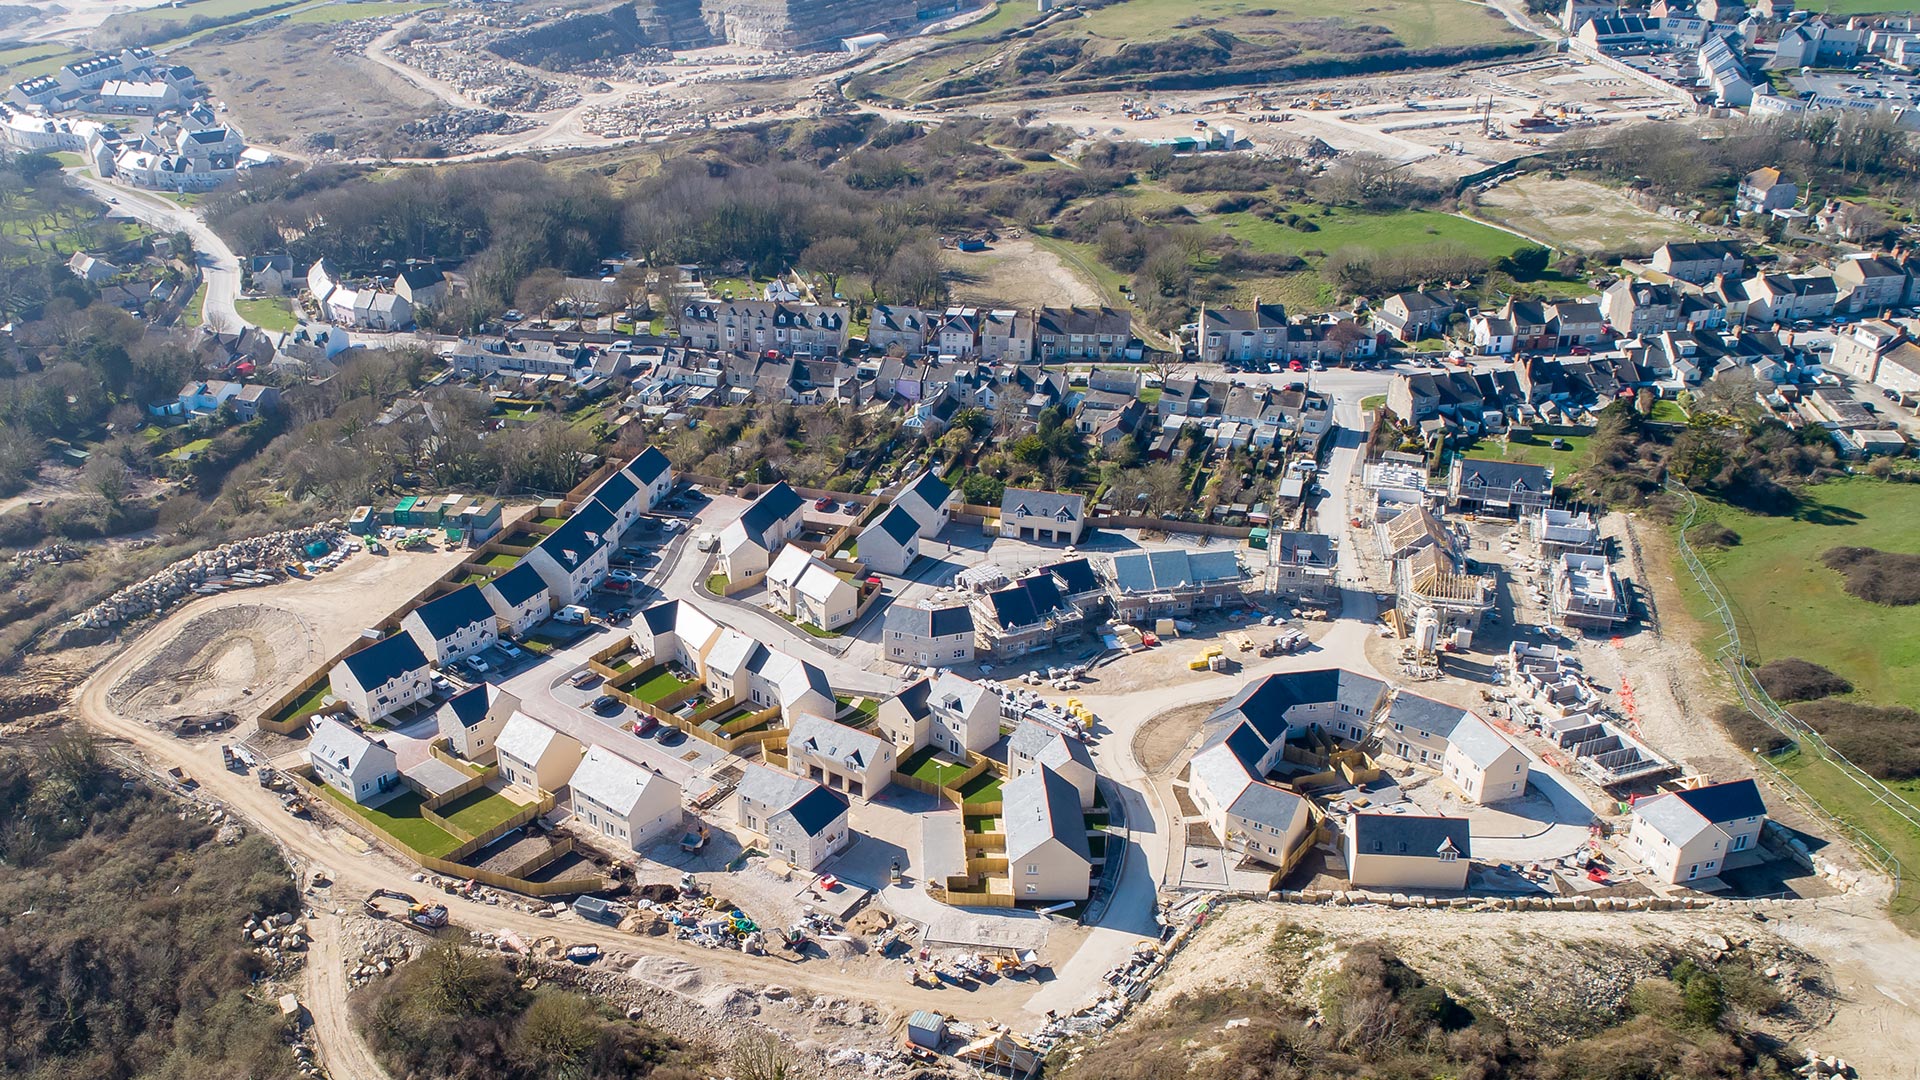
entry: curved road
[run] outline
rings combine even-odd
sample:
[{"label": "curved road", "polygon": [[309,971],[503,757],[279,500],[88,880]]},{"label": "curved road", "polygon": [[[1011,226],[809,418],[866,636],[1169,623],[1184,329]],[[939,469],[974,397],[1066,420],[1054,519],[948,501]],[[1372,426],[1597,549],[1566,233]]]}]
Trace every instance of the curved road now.
[{"label": "curved road", "polygon": [[158,194],[100,179],[73,169],[66,173],[72,181],[98,198],[114,204],[138,220],[159,229],[185,232],[194,244],[196,264],[207,287],[201,316],[204,324],[221,333],[236,333],[249,325],[239,314],[235,305],[240,286],[240,270],[236,254],[196,213]]}]

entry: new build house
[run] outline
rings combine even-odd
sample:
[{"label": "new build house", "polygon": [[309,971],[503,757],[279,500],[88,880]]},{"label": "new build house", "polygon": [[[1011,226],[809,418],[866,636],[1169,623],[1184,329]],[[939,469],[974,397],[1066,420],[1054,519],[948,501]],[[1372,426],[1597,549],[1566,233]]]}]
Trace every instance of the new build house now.
[{"label": "new build house", "polygon": [[508,782],[546,793],[557,792],[567,785],[581,759],[582,747],[575,739],[522,712],[514,712],[502,729],[495,743],[501,777]]},{"label": "new build house", "polygon": [[787,741],[788,770],[798,776],[804,776],[837,792],[843,791],[852,796],[871,799],[889,785],[897,763],[897,755],[893,744],[885,738],[849,727],[816,715],[804,715],[792,722]]},{"label": "new build house", "polygon": [[965,605],[947,606],[909,606],[896,603],[886,608],[882,633],[886,658],[893,663],[921,667],[940,667],[957,666],[973,662],[975,654],[975,626],[971,608]]},{"label": "new build house", "polygon": [[725,527],[720,534],[719,550],[723,568],[730,581],[738,581],[767,571],[774,554],[801,530],[805,505],[802,498],[783,480],[761,494],[743,513],[741,517]]},{"label": "new build house", "polygon": [[481,683],[460,691],[436,710],[437,729],[441,737],[446,739],[452,752],[463,759],[480,765],[492,764],[496,759],[495,742],[510,716],[519,709],[519,699],[494,684]]},{"label": "new build house", "polygon": [[952,505],[957,499],[951,487],[930,469],[921,473],[893,499],[895,506],[906,510],[917,523],[919,536],[924,540],[935,536],[949,523]]},{"label": "new build house", "polygon": [[497,642],[497,615],[479,585],[468,584],[422,605],[402,618],[401,627],[437,665],[446,666],[461,660]]},{"label": "new build house", "polygon": [[1448,497],[1451,505],[1486,512],[1525,513],[1546,505],[1552,498],[1552,470],[1542,466],[1488,459],[1455,457],[1451,465],[1448,483]]},{"label": "new build house", "polygon": [[1082,809],[1090,809],[1094,803],[1096,791],[1096,769],[1085,744],[1047,725],[1028,719],[1021,722],[1008,739],[1007,767],[1010,778],[1017,778],[1043,767],[1049,768],[1072,785],[1078,794]]},{"label": "new build house", "polygon": [[903,576],[920,553],[921,524],[907,508],[896,503],[883,515],[862,530],[858,539],[858,550],[860,558],[870,570],[895,576]]},{"label": "new build house", "polygon": [[682,819],[681,785],[643,766],[616,755],[602,746],[591,746],[580,760],[569,781],[569,800],[575,823],[581,823],[625,848],[636,852],[676,831]]},{"label": "new build house", "polygon": [[1629,599],[1623,584],[1613,571],[1604,555],[1570,551],[1562,554],[1552,563],[1551,594],[1552,617],[1557,624],[1578,629],[1611,630],[1628,621],[1631,615]]},{"label": "new build house", "polygon": [[919,678],[903,687],[897,695],[880,704],[877,720],[879,729],[893,743],[899,755],[909,755],[929,745],[959,761],[965,761],[965,751],[984,752],[1000,739],[999,699],[979,683],[946,671],[936,676]]},{"label": "new build house", "polygon": [[697,675],[710,693],[719,698],[738,696],[758,708],[777,707],[787,722],[803,714],[822,715],[837,712],[837,703],[825,675],[818,667],[765,645],[733,629],[720,626],[691,605],[676,600],[662,602],[643,610],[634,618],[632,636],[637,647],[657,663],[676,665]]},{"label": "new build house", "polygon": [[363,732],[336,718],[321,715],[312,722],[307,756],[317,778],[361,804],[372,805],[381,802],[402,784],[395,753],[382,742],[373,740]]},{"label": "new build house", "polygon": [[1269,550],[1275,574],[1275,591],[1292,595],[1304,602],[1330,603],[1337,595],[1337,553],[1334,539],[1324,534],[1281,529],[1269,539]]},{"label": "new build house", "polygon": [[1245,591],[1253,580],[1239,562],[1238,553],[1232,549],[1197,551],[1180,549],[1114,555],[1104,568],[1115,616],[1131,622],[1192,614],[1198,610],[1216,610],[1245,603]]},{"label": "new build house", "polygon": [[1757,847],[1768,813],[1754,780],[1744,779],[1645,797],[1634,801],[1626,845],[1655,876],[1668,883],[1679,884],[1713,878],[1725,870],[1728,857]]},{"label": "new build house", "polygon": [[588,595],[606,575],[610,557],[617,540],[617,522],[611,511],[596,500],[588,500],[572,513],[565,522],[536,544],[522,560],[531,565],[548,586],[552,601],[557,608],[575,604]]},{"label": "new build house", "polygon": [[787,546],[774,560],[766,576],[769,605],[798,623],[809,624],[822,630],[833,631],[852,622],[858,611],[860,601],[858,588],[828,565],[799,547]]},{"label": "new build house", "polygon": [[850,804],[845,796],[811,780],[756,764],[747,765],[737,787],[736,821],[773,855],[803,872],[812,874],[851,843],[854,836],[848,824]]},{"label": "new build house", "polygon": [[553,611],[552,591],[546,580],[534,566],[523,560],[482,587],[482,593],[509,635],[517,639],[525,636],[533,627],[546,620]]},{"label": "new build house", "polygon": [[1000,536],[1045,543],[1078,544],[1085,526],[1085,496],[1007,487],[1003,495],[1000,519]]},{"label": "new build house", "polygon": [[1348,818],[1344,848],[1350,885],[1355,888],[1461,890],[1466,884],[1471,848],[1468,822],[1465,818],[1377,813],[1355,813]]},{"label": "new build house", "polygon": [[329,681],[333,694],[365,722],[380,720],[429,696],[432,689],[429,660],[410,634],[401,633],[384,638],[343,658],[329,671]]},{"label": "new build house", "polygon": [[1085,818],[1074,786],[1045,765],[1003,785],[1001,825],[1006,837],[1007,874],[1016,900],[1043,901],[1085,900],[1089,895],[1092,866],[1091,850],[1087,840]]},{"label": "new build house", "polygon": [[1512,741],[1475,714],[1459,707],[1403,690],[1398,692],[1374,729],[1381,748],[1409,762],[1441,773],[1470,800],[1483,805],[1524,796],[1530,760]]}]

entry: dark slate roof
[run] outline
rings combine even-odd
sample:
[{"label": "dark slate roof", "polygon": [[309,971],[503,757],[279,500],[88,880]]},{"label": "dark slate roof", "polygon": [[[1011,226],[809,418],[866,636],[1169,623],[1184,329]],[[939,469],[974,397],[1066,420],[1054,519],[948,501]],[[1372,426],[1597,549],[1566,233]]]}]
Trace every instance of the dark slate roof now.
[{"label": "dark slate roof", "polygon": [[1676,792],[1675,796],[1713,824],[1766,815],[1767,811],[1753,779],[1742,779]]},{"label": "dark slate roof", "polygon": [[919,720],[930,714],[929,704],[932,679],[922,677],[901,689],[896,698],[906,710],[909,716]]},{"label": "dark slate roof", "polygon": [[918,495],[928,506],[939,509],[951,493],[951,487],[929,469],[922,472],[907,490]]},{"label": "dark slate roof", "polygon": [[1525,490],[1544,492],[1551,489],[1550,473],[1545,467],[1525,463],[1473,458],[1463,458],[1458,460],[1463,473],[1461,482],[1463,487],[1477,478],[1489,488],[1511,490],[1521,487]]},{"label": "dark slate roof", "polygon": [[436,640],[446,638],[475,623],[494,619],[494,612],[478,585],[470,584],[422,605],[414,611],[426,629]]},{"label": "dark slate roof", "polygon": [[1003,495],[1001,510],[1003,518],[1018,517],[1023,509],[1028,516],[1051,518],[1060,521],[1078,521],[1084,513],[1084,497],[1077,494],[1066,494],[1028,489],[1008,488]]},{"label": "dark slate roof", "polygon": [[1389,723],[1396,724],[1443,739],[1449,738],[1467,711],[1459,707],[1403,690],[1397,694],[1389,709],[1386,719]]},{"label": "dark slate roof", "polygon": [[766,491],[747,508],[740,519],[749,534],[757,540],[776,524],[789,516],[803,506],[802,498],[783,480]]},{"label": "dark slate roof", "polygon": [[786,809],[807,836],[816,836],[829,827],[849,810],[850,804],[846,797],[825,787],[817,785]]},{"label": "dark slate roof", "polygon": [[1285,712],[1296,705],[1329,702],[1347,704],[1358,720],[1365,720],[1386,685],[1378,680],[1339,668],[1331,668],[1270,675],[1248,685],[1211,715],[1208,723],[1227,722],[1240,718],[1250,721],[1269,744],[1284,738],[1286,729]]},{"label": "dark slate roof", "polygon": [[1246,785],[1228,808],[1229,813],[1279,829],[1285,829],[1300,815],[1304,801],[1301,796],[1270,783],[1257,782]]},{"label": "dark slate roof", "polygon": [[895,505],[878,521],[878,527],[898,544],[905,545],[914,539],[918,533],[918,523],[905,508]]},{"label": "dark slate roof", "polygon": [[1415,857],[1434,857],[1448,840],[1463,860],[1471,856],[1469,824],[1466,818],[1396,814],[1362,813],[1351,816],[1349,827],[1353,830],[1355,850],[1358,854]]},{"label": "dark slate roof", "polygon": [[594,491],[593,498],[601,503],[609,510],[616,510],[632,501],[639,491],[638,485],[623,472],[617,469]]},{"label": "dark slate roof", "polygon": [[447,701],[444,707],[463,727],[470,728],[482,722],[488,714],[490,706],[487,684],[481,683],[462,691]]},{"label": "dark slate roof", "polygon": [[609,532],[615,524],[612,514],[600,503],[590,500],[580,507],[558,528],[537,545],[568,571],[575,570],[601,547],[610,542]]},{"label": "dark slate roof", "polygon": [[934,608],[906,607],[895,605],[887,608],[883,628],[926,638],[938,638],[973,632],[974,626],[971,610],[966,606]]},{"label": "dark slate roof", "polygon": [[548,588],[544,580],[534,568],[523,561],[492,580],[491,584],[503,601],[510,606],[516,607],[538,595]]},{"label": "dark slate roof", "polygon": [[1287,530],[1282,530],[1278,536],[1277,545],[1279,562],[1292,564],[1301,563],[1311,566],[1332,566],[1335,561],[1332,537],[1317,533]]},{"label": "dark slate roof", "polygon": [[679,600],[668,600],[643,609],[640,613],[640,618],[649,631],[656,635],[673,632],[677,626]]},{"label": "dark slate roof", "polygon": [[1063,583],[1065,595],[1075,596],[1099,590],[1101,586],[1087,558],[1081,557],[1058,562],[1042,567],[1042,570],[1055,576]]},{"label": "dark slate roof", "polygon": [[370,689],[383,685],[401,674],[428,667],[428,659],[411,636],[403,633],[387,637],[346,657],[342,663],[355,677],[363,688]]},{"label": "dark slate roof", "polygon": [[417,289],[431,286],[445,280],[445,273],[438,266],[414,266],[403,270],[399,277],[406,282],[410,288]]},{"label": "dark slate roof", "polygon": [[649,446],[633,459],[627,466],[627,471],[643,483],[650,485],[671,468],[671,463],[665,454],[654,447]]},{"label": "dark slate roof", "polygon": [[1004,628],[1033,625],[1040,622],[1053,612],[1064,610],[1067,606],[1052,576],[1041,574],[1026,578],[1003,589],[990,593],[988,598],[992,605],[997,622]]}]

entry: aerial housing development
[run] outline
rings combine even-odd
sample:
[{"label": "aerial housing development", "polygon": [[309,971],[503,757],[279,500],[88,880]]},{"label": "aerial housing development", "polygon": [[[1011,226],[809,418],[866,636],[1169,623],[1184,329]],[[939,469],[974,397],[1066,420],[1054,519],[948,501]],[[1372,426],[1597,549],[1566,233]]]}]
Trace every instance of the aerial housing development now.
[{"label": "aerial housing development", "polygon": [[468,1080],[577,1076],[805,1078],[1494,1077],[1822,1080],[1911,1074],[1920,1016],[1920,622],[1920,17],[1894,3],[1688,0],[1340,5],[684,0],[549,6],[495,0],[0,5],[0,843],[1,1074],[64,1076],[159,1059],[169,1074]]}]

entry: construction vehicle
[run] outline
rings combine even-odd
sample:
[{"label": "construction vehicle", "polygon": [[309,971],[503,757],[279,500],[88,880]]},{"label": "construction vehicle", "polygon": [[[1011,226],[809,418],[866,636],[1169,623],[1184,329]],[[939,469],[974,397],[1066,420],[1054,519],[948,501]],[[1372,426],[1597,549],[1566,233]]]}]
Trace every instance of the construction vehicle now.
[{"label": "construction vehicle", "polygon": [[708,827],[703,823],[694,830],[683,835],[680,845],[682,851],[688,853],[694,853],[703,849],[709,840],[710,834]]},{"label": "construction vehicle", "polygon": [[386,918],[390,914],[375,902],[382,899],[392,900],[405,905],[403,923],[428,932],[433,932],[448,926],[448,909],[442,904],[421,902],[411,895],[394,890],[380,888],[372,891],[363,901],[363,910],[370,916],[377,918]]}]

